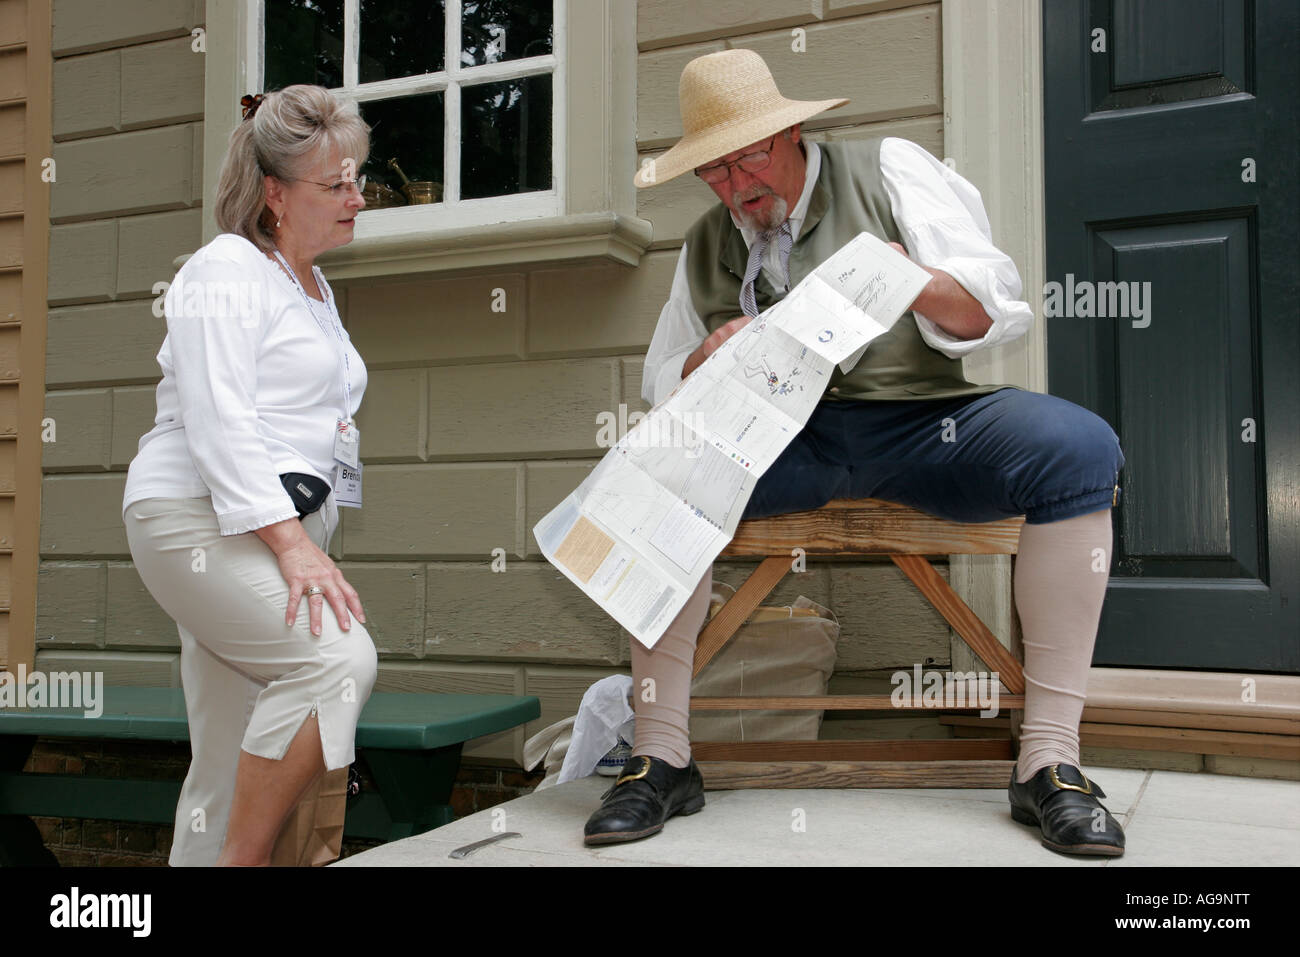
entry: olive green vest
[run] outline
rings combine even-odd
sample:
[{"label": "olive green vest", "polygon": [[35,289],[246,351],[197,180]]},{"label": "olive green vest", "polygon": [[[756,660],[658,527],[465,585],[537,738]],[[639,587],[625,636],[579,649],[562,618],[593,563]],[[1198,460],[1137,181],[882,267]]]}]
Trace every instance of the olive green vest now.
[{"label": "olive green vest", "polygon": [[[820,144],[821,166],[803,225],[788,260],[790,289],[863,230],[884,241],[902,242],[892,214],[890,201],[879,172],[880,139]],[[961,359],[948,358],[924,342],[911,311],[904,313],[887,333],[875,339],[848,374],[835,367],[824,399],[900,400],[989,393],[1007,386],[971,384],[964,378]],[[710,332],[741,314],[739,299],[749,251],[727,208],[721,202],[698,219],[687,231],[687,275],[693,306]],[[755,285],[756,304],[764,310],[786,294],[773,289],[761,271]]]}]

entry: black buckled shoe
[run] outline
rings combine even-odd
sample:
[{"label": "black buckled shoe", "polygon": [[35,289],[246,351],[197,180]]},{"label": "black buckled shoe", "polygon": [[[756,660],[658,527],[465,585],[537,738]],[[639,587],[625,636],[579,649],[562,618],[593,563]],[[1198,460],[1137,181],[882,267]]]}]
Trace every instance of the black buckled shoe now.
[{"label": "black buckled shoe", "polygon": [[584,843],[589,846],[627,842],[653,835],[662,830],[666,820],[676,814],[689,815],[700,811],[705,805],[702,776],[693,758],[686,768],[675,768],[662,759],[641,755],[634,755],[628,759],[623,771],[612,786],[602,797],[602,806],[589,818],[584,830]]},{"label": "black buckled shoe", "polygon": [[1023,785],[1018,783],[1013,768],[1009,791],[1011,816],[1016,822],[1041,828],[1043,846],[1064,853],[1100,856],[1120,856],[1124,853],[1125,837],[1121,825],[1097,799],[1106,796],[1099,785],[1088,780],[1080,770],[1072,765],[1056,764],[1041,769]]}]

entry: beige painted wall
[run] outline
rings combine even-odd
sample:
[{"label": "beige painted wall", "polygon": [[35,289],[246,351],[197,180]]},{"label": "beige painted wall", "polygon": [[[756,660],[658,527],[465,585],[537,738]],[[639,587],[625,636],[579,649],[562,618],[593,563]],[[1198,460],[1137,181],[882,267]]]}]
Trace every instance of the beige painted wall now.
[{"label": "beige painted wall", "polygon": [[[682,232],[713,198],[690,176],[639,194],[639,213],[654,224],[654,244],[638,266],[541,267],[404,282],[354,280],[338,288],[350,334],[368,364],[370,382],[358,421],[366,438],[367,506],[346,512],[331,550],[365,601],[382,660],[378,689],[534,693],[543,699],[543,717],[523,730],[476,743],[470,755],[517,761],[524,735],[573,712],[588,684],[628,664],[628,636],[540,558],[529,529],[599,460],[597,414],[640,409],[641,362],[668,289]],[[130,562],[119,513],[125,470],[154,414],[155,357],[166,327],[151,313],[153,283],[172,278],[171,261],[200,243],[203,63],[189,48],[189,29],[202,23],[202,3],[159,0],[118,3],[108,19],[94,0],[55,0],[54,131],[60,184],[51,201],[47,414],[58,421],[58,441],[45,448],[37,652],[46,662],[103,668],[114,682],[179,684],[175,626],[150,600]],[[665,0],[639,5],[636,109],[639,153],[652,157],[680,136],[676,82],[690,57],[732,45],[758,49],[767,59],[784,93],[795,98],[851,97],[851,104],[806,125],[814,140],[901,134],[943,157],[941,9],[937,3],[765,0],[745,3]],[[948,628],[891,565],[838,564],[787,579],[774,603],[804,594],[835,609],[844,625],[836,687],[878,680],[879,670],[949,661]],[[806,53],[791,50],[794,29],[805,30]],[[492,550],[505,550],[506,571],[492,571]],[[496,289],[505,290],[506,312],[491,311]],[[718,578],[738,584],[738,569],[722,566]]]},{"label": "beige painted wall", "polygon": [[70,657],[104,671],[109,682],[178,685],[176,631],[144,590],[129,561],[120,514],[125,469],[154,417],[153,387],[160,374],[155,358],[165,332],[164,321],[153,316],[154,284],[173,278],[172,259],[196,247],[200,233],[203,54],[191,50],[191,30],[203,24],[203,0],[125,0],[110,5],[93,0],[58,0],[53,5],[52,153],[58,178],[51,184],[45,416],[53,420],[55,440],[44,445],[36,631],[37,667],[53,668]]}]

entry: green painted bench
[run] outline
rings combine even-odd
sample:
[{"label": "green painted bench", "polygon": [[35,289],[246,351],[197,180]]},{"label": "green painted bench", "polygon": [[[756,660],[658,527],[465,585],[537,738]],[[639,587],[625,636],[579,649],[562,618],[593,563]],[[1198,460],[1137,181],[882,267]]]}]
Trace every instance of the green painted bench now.
[{"label": "green painted bench", "polygon": [[[29,815],[165,824],[173,822],[181,782],[105,778],[22,771],[38,736],[79,739],[189,741],[184,692],[172,688],[104,687],[103,714],[90,719],[79,709],[0,709],[0,863],[50,863],[50,858]],[[464,741],[508,730],[541,716],[537,697],[487,694],[372,693],[360,717],[355,744],[370,770],[376,789],[349,799],[344,835],[390,841],[429,830],[455,819],[449,803]]]}]

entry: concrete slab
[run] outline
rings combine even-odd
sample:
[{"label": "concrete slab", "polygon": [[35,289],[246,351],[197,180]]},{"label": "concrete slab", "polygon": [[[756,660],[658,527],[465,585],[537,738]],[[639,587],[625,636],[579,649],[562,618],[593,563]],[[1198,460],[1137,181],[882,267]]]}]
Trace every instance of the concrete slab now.
[{"label": "concrete slab", "polygon": [[1296,866],[1300,861],[1300,831],[1253,824],[1225,823],[1148,815],[1140,807],[1135,820],[1125,826],[1127,847],[1123,857],[1113,861],[1112,866],[1193,866],[1212,867]]},{"label": "concrete slab", "polygon": [[[1102,867],[1114,865],[1255,865],[1300,863],[1300,783],[1164,771],[1085,767],[1084,771],[1107,791],[1106,804],[1124,825],[1128,839],[1127,855],[1118,859],[1083,858],[1054,853],[1042,847],[1038,830],[1010,820],[1004,789],[755,790],[707,792],[707,805],[700,814],[672,819],[661,834],[639,842],[596,848],[582,846],[582,827],[612,779],[593,777],[534,793],[423,834],[354,855],[333,866],[670,866],[693,865],[746,866],[943,866],[964,865]],[[457,860],[448,857],[452,850],[504,831],[521,833]]]},{"label": "concrete slab", "polygon": [[[1142,798],[1142,817],[1152,815],[1157,817],[1254,825],[1300,831],[1300,782],[1262,779],[1210,774],[1191,775],[1165,771],[1154,771]],[[1188,781],[1195,781],[1195,787],[1188,791]]]}]

